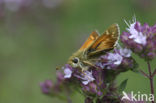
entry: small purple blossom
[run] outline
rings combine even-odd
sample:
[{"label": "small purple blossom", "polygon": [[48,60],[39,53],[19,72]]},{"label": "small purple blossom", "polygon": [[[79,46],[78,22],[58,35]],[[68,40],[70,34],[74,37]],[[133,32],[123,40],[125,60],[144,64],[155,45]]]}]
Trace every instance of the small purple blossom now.
[{"label": "small purple blossom", "polygon": [[70,65],[66,64],[65,67],[62,68],[64,72],[64,78],[71,78],[72,74],[72,67],[71,69]]},{"label": "small purple blossom", "polygon": [[85,71],[82,79],[82,83],[85,85],[86,85],[91,82],[95,80],[92,75],[92,73],[93,72]]},{"label": "small purple blossom", "polygon": [[132,52],[130,49],[124,48],[120,48],[119,51],[120,55],[124,57],[130,57]]},{"label": "small purple blossom", "polygon": [[64,71],[64,75],[65,73],[64,78],[70,78],[72,74],[72,72],[69,68],[65,68]]},{"label": "small purple blossom", "polygon": [[58,83],[62,83],[60,82],[64,81],[65,77],[64,79],[64,74],[63,73],[58,71],[57,73],[56,71],[57,81]]},{"label": "small purple blossom", "polygon": [[86,85],[91,82],[95,80],[92,74],[92,72],[88,71],[83,71],[85,72],[81,73],[81,75],[75,75],[75,77],[80,78],[83,84]]},{"label": "small purple blossom", "polygon": [[44,82],[40,83],[40,86],[43,93],[47,94],[51,92],[51,88],[53,87],[53,84],[51,80],[47,80]]},{"label": "small purple blossom", "polygon": [[108,53],[108,57],[107,57],[109,62],[113,63],[111,64],[120,65],[121,63],[123,58],[120,54],[116,53]]}]

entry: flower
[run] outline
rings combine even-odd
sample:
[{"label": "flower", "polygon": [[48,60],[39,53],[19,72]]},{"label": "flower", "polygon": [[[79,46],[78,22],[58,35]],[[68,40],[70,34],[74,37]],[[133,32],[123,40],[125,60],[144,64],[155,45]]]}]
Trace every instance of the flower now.
[{"label": "flower", "polygon": [[[86,103],[90,103],[97,98],[97,103],[104,103],[101,101],[109,101],[107,102],[114,101],[118,100],[119,102],[120,98],[115,98],[118,97],[118,94],[112,94],[117,91],[116,85],[115,85],[114,81],[117,75],[121,72],[129,70],[129,68],[133,68],[134,61],[133,60],[131,57],[131,52],[128,48],[124,48],[118,47],[119,48],[115,48],[113,52],[110,52],[106,53],[106,55],[101,56],[100,59],[95,66],[90,66],[88,70],[84,71],[82,71],[78,68],[74,68],[67,64],[61,69],[63,71],[57,72],[57,79],[56,83],[53,84],[51,81],[49,81],[50,83],[45,82],[41,84],[41,88],[44,93],[48,95],[57,96],[55,97],[60,97],[60,93],[65,92],[70,92],[74,90],[77,90],[84,94],[86,97],[85,101]],[[102,68],[94,68],[98,65],[99,63]]]},{"label": "flower", "polygon": [[141,25],[141,23],[135,19],[133,19],[133,23],[128,24],[125,20],[125,22],[128,26],[128,28],[126,28],[127,32],[123,32],[120,38],[121,38],[122,43],[128,48],[132,50],[132,51],[140,56],[140,57],[145,59],[146,60],[151,60],[155,58],[156,54],[156,23],[155,25],[150,27],[146,22],[144,25]]},{"label": "flower", "polygon": [[62,72],[58,71],[56,72],[57,80],[58,83],[62,83],[63,80],[64,82],[65,77],[64,79],[64,74]]},{"label": "flower", "polygon": [[120,65],[121,63],[123,58],[120,54],[116,53],[108,53],[108,57],[107,57],[109,62],[113,63],[111,64]]},{"label": "flower", "polygon": [[136,43],[144,45],[146,44],[146,35],[142,35],[144,34],[142,32],[137,30],[135,27],[139,27],[140,25],[140,23],[135,21],[133,21],[135,22],[131,24],[127,26],[129,26],[129,28],[127,28],[127,30],[130,34],[129,38],[134,40]]},{"label": "flower", "polygon": [[57,78],[56,82],[52,82],[51,80],[45,80],[45,81],[40,83],[40,87],[42,92],[47,95],[58,96],[58,98],[61,98],[57,95],[59,95],[59,93],[64,91],[65,89],[67,92],[71,91],[69,87],[68,82],[69,82],[68,79],[65,79],[63,73],[59,71],[57,71],[57,77],[55,78]]},{"label": "flower", "polygon": [[71,69],[70,65],[66,64],[65,67],[61,68],[64,70],[64,78],[70,78],[72,75],[72,69],[71,71],[72,67]]},{"label": "flower", "polygon": [[95,80],[92,75],[92,72],[86,71],[85,71],[82,79],[82,83],[85,85],[86,85],[90,82],[94,81]]},{"label": "flower", "polygon": [[107,68],[105,69],[115,69],[119,67],[121,65],[125,65],[125,63],[127,63],[126,65],[128,66],[129,64],[128,63],[132,63],[133,62],[128,62],[126,61],[130,61],[126,59],[132,58],[131,57],[131,53],[132,53],[130,49],[126,48],[122,48],[122,47],[118,45],[118,47],[114,49],[115,50],[111,53],[107,53],[106,55],[102,56],[101,57],[99,61],[96,65],[101,68],[103,69]]},{"label": "flower", "polygon": [[68,68],[67,67],[64,71],[65,75],[64,74],[64,78],[70,78],[72,74],[72,71]]},{"label": "flower", "polygon": [[85,71],[83,72],[79,75],[74,74],[76,75],[74,76],[81,79],[83,84],[86,85],[91,82],[95,80],[92,74],[93,73],[89,71]]},{"label": "flower", "polygon": [[124,48],[120,48],[119,51],[120,55],[124,57],[130,57],[132,52],[130,49]]},{"label": "flower", "polygon": [[53,87],[53,84],[51,80],[45,80],[45,82],[40,83],[40,85],[41,89],[44,94],[47,94],[51,92],[51,88]]}]

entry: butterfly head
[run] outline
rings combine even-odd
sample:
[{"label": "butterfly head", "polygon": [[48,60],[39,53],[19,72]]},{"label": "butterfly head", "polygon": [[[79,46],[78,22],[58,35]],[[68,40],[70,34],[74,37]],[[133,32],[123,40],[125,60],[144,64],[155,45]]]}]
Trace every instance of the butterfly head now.
[{"label": "butterfly head", "polygon": [[71,56],[68,61],[68,64],[72,66],[74,68],[81,68],[81,63],[82,65],[80,58],[81,57],[75,56]]},{"label": "butterfly head", "polygon": [[73,68],[77,68],[82,69],[84,66],[83,60],[86,60],[85,56],[86,58],[85,53],[86,52],[79,50],[73,54],[69,59],[67,63],[73,67]]}]

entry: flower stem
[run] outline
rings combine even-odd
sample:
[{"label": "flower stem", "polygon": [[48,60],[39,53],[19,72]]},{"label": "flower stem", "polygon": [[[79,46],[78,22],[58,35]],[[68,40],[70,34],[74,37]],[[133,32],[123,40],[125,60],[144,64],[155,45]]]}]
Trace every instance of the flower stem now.
[{"label": "flower stem", "polygon": [[147,78],[150,78],[148,74],[141,70],[139,70],[142,75]]},{"label": "flower stem", "polygon": [[156,69],[155,69],[152,75],[153,79],[156,74]]},{"label": "flower stem", "polygon": [[[148,69],[149,73],[149,77],[151,90],[151,94],[155,95],[154,94],[154,91],[153,78],[151,70],[151,66],[149,61],[147,61]],[[154,103],[154,101],[151,102]]]}]

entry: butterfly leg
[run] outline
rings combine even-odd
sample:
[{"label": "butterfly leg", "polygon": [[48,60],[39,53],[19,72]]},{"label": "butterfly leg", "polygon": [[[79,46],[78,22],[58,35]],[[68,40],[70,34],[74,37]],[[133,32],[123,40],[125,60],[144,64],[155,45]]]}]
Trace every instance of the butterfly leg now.
[{"label": "butterfly leg", "polygon": [[87,71],[88,70],[88,66],[84,65],[84,63],[79,63],[79,67],[81,68],[81,72]]},{"label": "butterfly leg", "polygon": [[88,61],[83,61],[83,63],[89,65],[89,66],[93,66],[95,65]]},{"label": "butterfly leg", "polygon": [[82,67],[82,72],[89,70],[88,69],[88,67]]},{"label": "butterfly leg", "polygon": [[84,64],[86,64],[95,68],[98,69],[98,67],[96,66],[94,66],[96,65],[88,61],[84,61],[83,60]]}]

